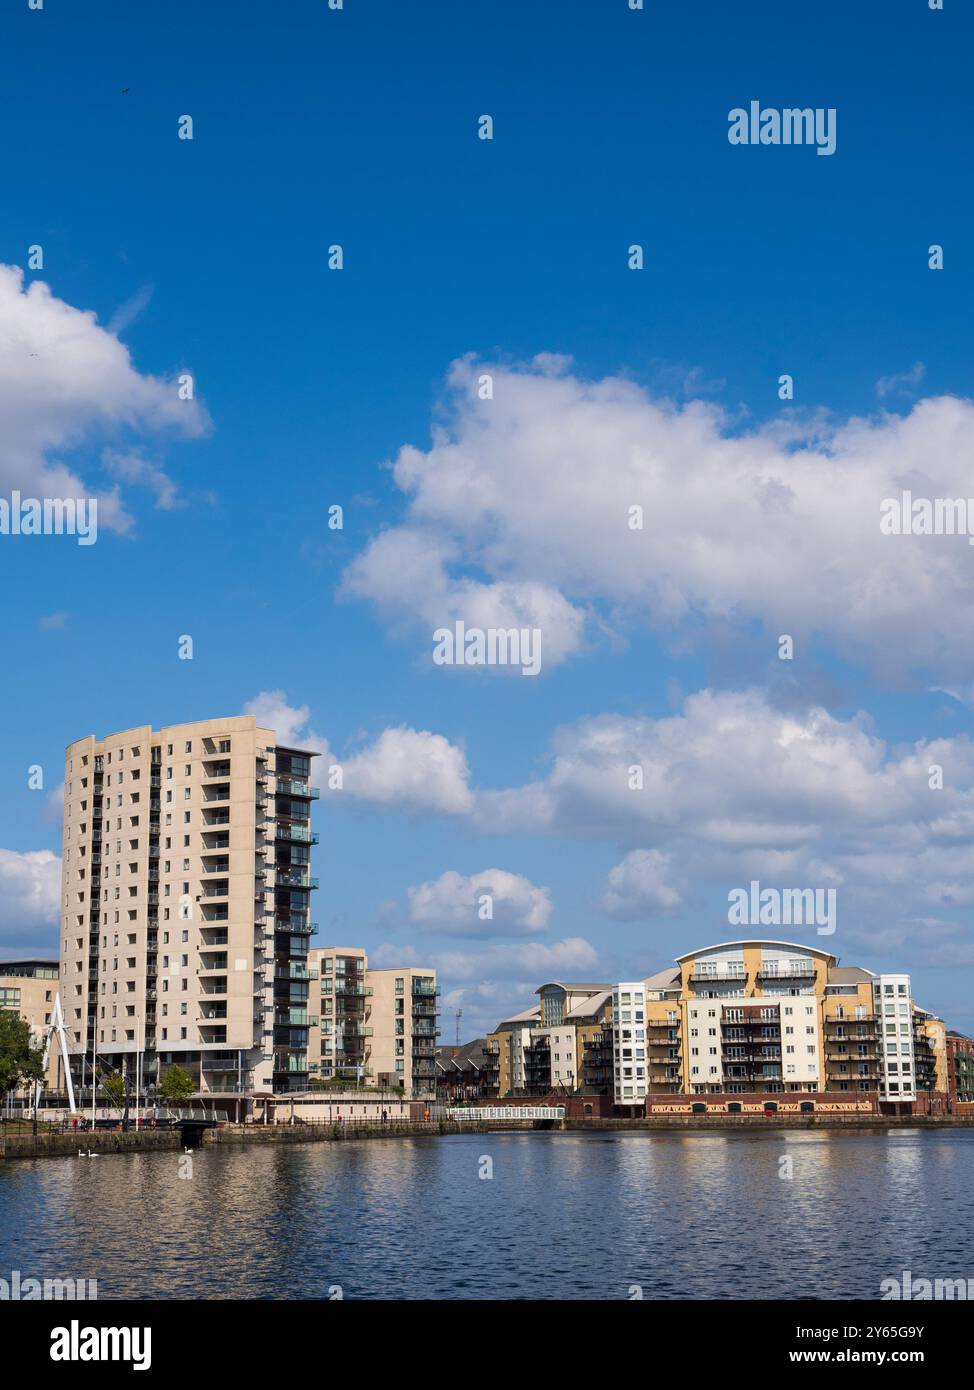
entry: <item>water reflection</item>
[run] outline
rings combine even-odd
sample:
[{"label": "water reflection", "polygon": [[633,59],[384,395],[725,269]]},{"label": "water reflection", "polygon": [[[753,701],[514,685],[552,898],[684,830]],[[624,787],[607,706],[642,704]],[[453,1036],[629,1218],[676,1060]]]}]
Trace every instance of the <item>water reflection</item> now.
[{"label": "water reflection", "polygon": [[[910,1268],[915,1275],[974,1276],[968,1253],[974,1215],[974,1131],[889,1134],[768,1131],[754,1134],[501,1134],[236,1149],[210,1147],[193,1156],[193,1178],[180,1178],[181,1154],[107,1155],[94,1164],[68,1159],[0,1164],[0,1274],[18,1268],[24,1276],[97,1278],[101,1297],[323,1298],[338,1284],[347,1298],[625,1298],[630,1284],[641,1284],[646,1298],[876,1298],[881,1279]],[[479,1178],[484,1156],[493,1162],[493,1179]]]}]

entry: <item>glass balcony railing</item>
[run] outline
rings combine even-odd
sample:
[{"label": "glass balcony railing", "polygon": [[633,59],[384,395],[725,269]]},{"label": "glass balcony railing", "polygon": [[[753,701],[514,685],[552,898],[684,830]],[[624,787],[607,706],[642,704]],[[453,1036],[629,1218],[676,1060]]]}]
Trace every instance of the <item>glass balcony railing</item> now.
[{"label": "glass balcony railing", "polygon": [[275,872],[275,881],[277,885],[285,887],[293,887],[313,889],[317,889],[319,885],[317,878],[299,870],[276,867]]},{"label": "glass balcony railing", "polygon": [[280,840],[312,844],[320,843],[318,833],[311,831],[309,827],[296,823],[279,822],[275,830],[275,838]]},{"label": "glass balcony railing", "polygon": [[276,786],[277,794],[309,799],[318,799],[320,795],[320,789],[312,786],[307,782],[286,776],[278,776]]},{"label": "glass balcony railing", "polygon": [[318,969],[291,963],[287,965],[278,965],[275,970],[275,977],[298,980],[318,980]]}]

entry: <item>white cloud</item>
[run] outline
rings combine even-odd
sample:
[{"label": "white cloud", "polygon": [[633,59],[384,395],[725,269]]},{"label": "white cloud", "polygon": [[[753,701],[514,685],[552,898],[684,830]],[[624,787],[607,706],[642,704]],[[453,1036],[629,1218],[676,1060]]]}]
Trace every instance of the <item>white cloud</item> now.
[{"label": "white cloud", "polygon": [[[532,935],[546,930],[552,907],[548,889],[536,887],[525,877],[498,869],[485,869],[481,873],[465,876],[451,870],[441,875],[440,879],[407,889],[411,920],[425,930],[475,937],[506,935]],[[481,919],[484,898],[488,899],[492,916],[486,920]]]},{"label": "white cloud", "polygon": [[108,326],[109,332],[117,336],[126,331],[145,311],[152,299],[155,287],[150,284],[142,286],[128,299],[121,304],[111,317]]},{"label": "white cloud", "polygon": [[[371,599],[392,625],[417,624],[422,647],[433,625],[458,617],[479,626],[533,612],[549,665],[583,649],[587,617],[627,631],[651,624],[682,639],[712,622],[763,624],[771,655],[778,633],[789,633],[802,645],[821,632],[845,654],[868,662],[879,676],[892,678],[908,667],[927,668],[952,681],[974,676],[974,577],[963,537],[884,537],[879,528],[881,502],[909,487],[916,496],[966,497],[970,492],[974,402],[948,397],[920,400],[908,414],[803,425],[795,418],[743,432],[718,409],[699,400],[677,407],[620,378],[584,381],[558,361],[513,368],[463,359],[450,370],[449,426],[435,429],[431,448],[401,447],[392,467],[396,483],[410,501],[404,523],[379,534],[345,573],[345,591]],[[493,375],[493,400],[479,400],[477,381],[485,370]],[[643,507],[644,530],[629,530],[629,508]]]},{"label": "white cloud", "polygon": [[155,506],[161,510],[171,510],[186,504],[179,492],[179,487],[162,468],[146,459],[138,450],[121,453],[107,449],[101,458],[107,472],[118,481],[148,488],[155,496]]},{"label": "white cloud", "polygon": [[319,753],[327,757],[329,752],[327,740],[309,728],[310,710],[308,705],[290,706],[285,690],[277,689],[259,693],[244,704],[242,713],[255,716],[259,726],[273,730],[282,746],[292,746]]},{"label": "white cloud", "polygon": [[672,856],[659,850],[633,850],[610,871],[607,891],[600,905],[607,914],[623,921],[671,911],[682,903],[681,893],[668,882]]},{"label": "white cloud", "polygon": [[[584,615],[549,584],[531,581],[486,583],[467,577],[452,577],[447,567],[458,555],[457,548],[427,533],[404,528],[381,533],[347,570],[342,589],[346,595],[371,599],[392,623],[403,613],[425,628],[430,660],[434,649],[433,632],[462,620],[467,628],[536,629],[542,633],[542,669],[552,669],[581,648]],[[466,671],[479,668],[460,666],[456,669]]]},{"label": "white cloud", "polygon": [[473,796],[468,787],[469,771],[465,753],[441,735],[402,726],[386,729],[370,747],[343,762],[344,778],[343,790],[335,796],[347,795],[379,805],[444,814],[464,814],[473,807]]},{"label": "white cloud", "polygon": [[901,373],[879,378],[876,384],[877,394],[882,398],[895,394],[906,393],[911,393],[919,386],[925,375],[925,365],[921,362],[916,362],[910,369]]},{"label": "white cloud", "polygon": [[329,792],[337,805],[344,798],[397,809],[453,815],[467,814],[475,804],[468,785],[469,770],[464,752],[440,735],[403,726],[385,729],[371,745],[341,761],[330,747],[327,739],[310,728],[310,707],[289,705],[286,692],[279,689],[260,693],[244,705],[242,713],[254,715],[260,724],[276,731],[279,741],[321,753],[326,766],[334,764],[342,767],[343,788]]},{"label": "white cloud", "polygon": [[60,884],[61,862],[60,857],[48,850],[21,852],[0,849],[0,939],[23,942],[36,929],[53,927],[56,935],[60,909]]},{"label": "white cloud", "polygon": [[[679,714],[660,719],[607,715],[582,721],[556,732],[548,775],[524,787],[478,793],[476,820],[483,829],[499,833],[556,833],[571,838],[609,840],[632,851],[613,869],[602,908],[618,918],[675,909],[687,883],[756,877],[785,886],[842,886],[842,898],[876,915],[957,907],[974,903],[974,745],[965,735],[890,749],[874,732],[864,714],[842,721],[815,707],[801,713],[776,709],[760,691],[741,692],[700,692],[688,698]],[[943,767],[944,788],[931,789],[931,768]],[[643,786],[633,790],[632,768],[641,768]]]},{"label": "white cloud", "polygon": [[[598,954],[589,942],[579,936],[550,943],[495,943],[479,949],[432,951],[423,956],[423,962],[434,966],[445,981],[456,984],[487,979],[502,980],[533,980],[532,990],[545,980],[587,977],[598,965]],[[388,964],[404,959],[403,948],[386,945],[379,952],[388,952]]]},{"label": "white cloud", "polygon": [[110,330],[98,325],[94,313],[77,309],[54,296],[45,282],[33,281],[24,289],[22,272],[17,267],[0,265],[0,418],[4,419],[0,442],[0,491],[19,489],[23,497],[99,497],[99,527],[125,531],[130,525],[118,488],[108,491],[84,482],[57,457],[70,449],[135,430],[143,432],[170,431],[190,437],[202,433],[208,418],[197,403],[178,399],[176,384],[138,373],[127,349]]}]

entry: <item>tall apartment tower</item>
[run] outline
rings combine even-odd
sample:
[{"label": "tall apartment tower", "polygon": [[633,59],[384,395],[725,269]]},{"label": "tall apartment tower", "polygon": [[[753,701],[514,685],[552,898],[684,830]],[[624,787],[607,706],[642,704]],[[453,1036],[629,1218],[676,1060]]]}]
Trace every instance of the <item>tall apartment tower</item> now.
[{"label": "tall apartment tower", "polygon": [[200,1095],[219,1095],[244,1107],[255,1091],[305,1090],[308,1080],[307,1021],[311,892],[318,884],[310,875],[311,803],[320,793],[310,785],[311,751],[279,746],[274,731],[260,726],[251,715],[163,727],[140,726],[96,740],[92,735],[70,744],[66,750],[61,945],[61,991],[66,1025],[72,1037],[76,1084],[91,1087],[92,1059],[99,1079],[111,1069],[133,1076],[137,1053],[142,1055],[144,1080],[150,1084],[176,1062],[193,1075]]}]

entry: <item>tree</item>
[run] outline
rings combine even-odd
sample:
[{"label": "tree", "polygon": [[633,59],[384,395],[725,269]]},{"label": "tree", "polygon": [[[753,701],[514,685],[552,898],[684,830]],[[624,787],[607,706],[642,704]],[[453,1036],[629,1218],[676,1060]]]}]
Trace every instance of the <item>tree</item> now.
[{"label": "tree", "polygon": [[127,1095],[127,1086],[125,1078],[121,1073],[113,1072],[103,1079],[102,1086],[103,1091],[111,1106],[115,1108],[120,1108],[124,1105]]},{"label": "tree", "polygon": [[43,1080],[43,1050],[34,1046],[29,1025],[25,1020],[7,1010],[0,1010],[0,1096],[15,1089],[23,1083],[32,1083]]},{"label": "tree", "polygon": [[191,1097],[197,1089],[196,1083],[188,1072],[177,1064],[173,1064],[167,1071],[161,1081],[159,1088],[161,1094],[166,1101],[177,1106]]}]

